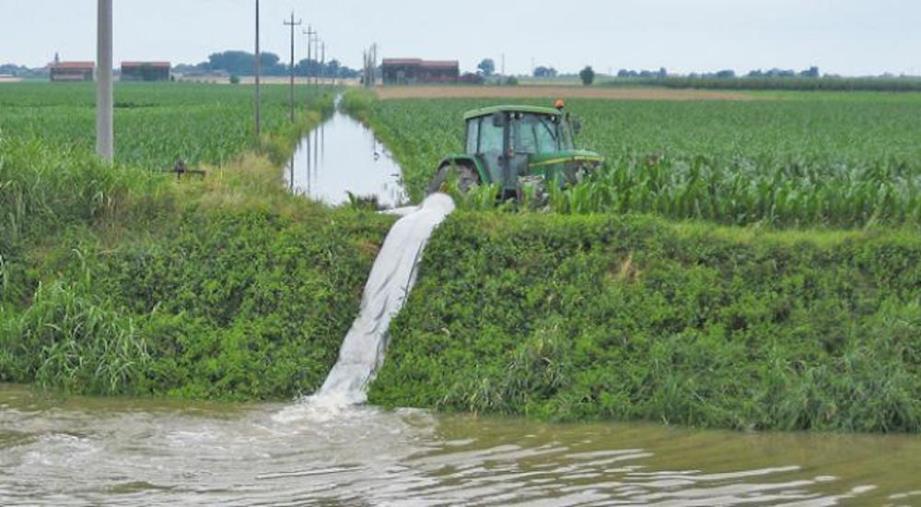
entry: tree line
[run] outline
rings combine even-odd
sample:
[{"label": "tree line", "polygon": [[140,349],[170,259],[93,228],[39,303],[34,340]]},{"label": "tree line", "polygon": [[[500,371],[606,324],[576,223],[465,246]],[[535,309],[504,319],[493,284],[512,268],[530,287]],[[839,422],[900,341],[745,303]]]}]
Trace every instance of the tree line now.
[{"label": "tree line", "polygon": [[[195,65],[180,65],[175,68],[176,72],[188,74],[197,72],[204,73],[224,72],[231,75],[242,76],[249,76],[254,74],[256,58],[254,54],[244,51],[230,50],[209,55],[208,60]],[[336,58],[324,63],[313,58],[303,59],[295,63],[294,70],[296,76],[316,76],[342,78],[354,78],[359,76],[359,71],[343,65]],[[268,76],[285,76],[290,74],[290,66],[282,61],[278,55],[270,52],[260,54],[261,74]]]}]

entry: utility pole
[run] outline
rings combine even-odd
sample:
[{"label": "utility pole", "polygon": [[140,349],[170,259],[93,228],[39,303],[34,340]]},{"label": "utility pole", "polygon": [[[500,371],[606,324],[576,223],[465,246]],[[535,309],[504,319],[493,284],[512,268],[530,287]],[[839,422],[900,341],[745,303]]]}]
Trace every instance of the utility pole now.
[{"label": "utility pole", "polygon": [[307,36],[307,66],[305,69],[305,80],[306,84],[310,85],[310,75],[309,71],[310,67],[310,62],[312,58],[312,49],[313,37],[314,33],[311,26],[309,25],[307,31],[302,31],[303,34]]},{"label": "utility pole", "polygon": [[501,68],[501,74],[504,78],[505,74],[506,68],[506,58],[504,52],[501,56],[501,63],[502,61]]},{"label": "utility pole", "polygon": [[289,94],[290,116],[290,121],[294,123],[294,87],[295,73],[294,66],[295,44],[295,27],[302,24],[301,20],[295,23],[293,10],[292,10],[290,21],[285,21],[284,25],[290,27],[290,90]]},{"label": "utility pole", "polygon": [[261,63],[260,36],[260,1],[256,0],[255,3],[255,130],[257,138],[261,135],[261,119],[260,114],[261,102],[260,85]]},{"label": "utility pole", "polygon": [[97,35],[97,102],[96,106],[97,150],[98,156],[108,162],[112,162],[114,155],[113,106],[113,26],[112,0],[98,0]]},{"label": "utility pole", "polygon": [[325,77],[326,69],[325,65],[326,61],[325,58],[326,50],[326,46],[325,42],[326,41],[322,42],[322,51],[320,71],[321,71],[321,77]]},{"label": "utility pole", "polygon": [[308,59],[307,57],[308,65],[305,73],[306,82],[309,86],[310,82],[310,75],[311,61],[315,59],[313,48],[315,47],[314,43],[318,32],[314,31],[310,25],[308,25],[308,30],[303,34],[307,35],[308,41]]},{"label": "utility pole", "polygon": [[373,87],[376,83],[376,72],[377,62],[378,46],[375,42],[364,54],[364,65],[365,87]]},{"label": "utility pole", "polygon": [[315,30],[313,39],[314,57],[315,62],[313,74],[314,82],[315,87],[318,86],[319,81],[319,67],[320,41],[318,33]]}]

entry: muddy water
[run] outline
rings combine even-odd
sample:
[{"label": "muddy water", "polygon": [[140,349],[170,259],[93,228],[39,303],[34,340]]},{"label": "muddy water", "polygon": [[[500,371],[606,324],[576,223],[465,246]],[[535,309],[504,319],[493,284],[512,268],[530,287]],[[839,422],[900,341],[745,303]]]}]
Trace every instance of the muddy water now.
[{"label": "muddy water", "polygon": [[360,197],[374,196],[383,207],[395,207],[409,201],[401,183],[401,171],[389,152],[378,142],[372,131],[346,114],[338,112],[303,138],[285,170],[285,181],[293,191],[332,205],[338,205],[349,201],[348,192]]},{"label": "muddy water", "polygon": [[921,438],[905,436],[877,437],[873,436],[746,434],[675,429],[655,425],[605,424],[554,425],[520,420],[431,414],[417,409],[387,412],[365,407],[325,407],[314,404],[274,405],[230,405],[77,398],[63,400],[43,397],[21,387],[0,385],[0,504],[105,505],[293,505],[313,503],[352,505],[411,504],[534,505],[921,505]]}]

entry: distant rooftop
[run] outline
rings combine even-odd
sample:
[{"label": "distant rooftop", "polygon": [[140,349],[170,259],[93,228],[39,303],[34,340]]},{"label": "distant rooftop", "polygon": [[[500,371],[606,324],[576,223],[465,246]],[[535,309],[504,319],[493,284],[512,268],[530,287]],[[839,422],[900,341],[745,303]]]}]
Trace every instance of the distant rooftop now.
[{"label": "distant rooftop", "polygon": [[170,62],[164,61],[151,61],[147,62],[141,61],[125,61],[121,63],[121,67],[145,67],[143,66],[152,67],[171,67]]},{"label": "distant rooftop", "polygon": [[455,60],[425,60],[414,58],[386,58],[381,61],[384,66],[418,66],[432,68],[452,68],[459,67],[459,62]]},{"label": "distant rooftop", "polygon": [[95,63],[90,61],[88,62],[72,61],[74,62],[61,62],[52,64],[50,68],[61,69],[95,69]]}]

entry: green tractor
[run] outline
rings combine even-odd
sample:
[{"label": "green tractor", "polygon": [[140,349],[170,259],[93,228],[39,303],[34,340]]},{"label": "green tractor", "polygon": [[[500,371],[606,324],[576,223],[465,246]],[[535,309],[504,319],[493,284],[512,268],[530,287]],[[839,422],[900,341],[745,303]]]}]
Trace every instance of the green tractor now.
[{"label": "green tractor", "polygon": [[538,194],[543,194],[548,184],[564,186],[577,183],[604,163],[604,158],[596,152],[577,149],[574,139],[581,129],[579,122],[563,111],[563,102],[558,100],[556,108],[519,105],[487,107],[467,112],[464,116],[466,124],[466,153],[447,155],[440,163],[437,172],[428,189],[428,193],[439,192],[447,181],[456,180],[459,190],[465,192],[477,185],[501,185],[501,199],[520,198],[525,187],[533,186]]}]

